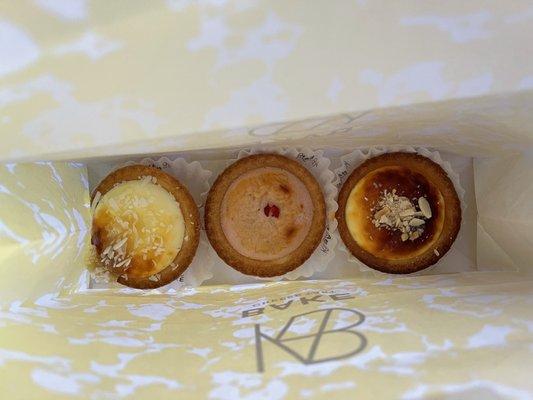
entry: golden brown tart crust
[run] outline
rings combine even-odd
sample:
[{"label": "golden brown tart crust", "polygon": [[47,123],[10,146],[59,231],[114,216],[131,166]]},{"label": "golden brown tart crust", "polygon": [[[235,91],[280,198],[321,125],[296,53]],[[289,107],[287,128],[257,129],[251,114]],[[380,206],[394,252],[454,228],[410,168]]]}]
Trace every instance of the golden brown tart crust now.
[{"label": "golden brown tart crust", "polygon": [[[199,243],[200,231],[200,221],[198,209],[192,197],[186,187],[182,185],[179,181],[166,173],[156,168],[142,165],[133,165],[118,169],[107,176],[92,193],[91,202],[99,191],[102,196],[109,191],[116,185],[124,182],[138,180],[148,176],[155,177],[157,184],[170,193],[178,203],[184,220],[185,228],[185,236],[188,240],[183,240],[181,247],[171,264],[159,272],[160,279],[156,281],[147,278],[130,276],[126,279],[121,275],[116,281],[122,284],[133,288],[144,289],[149,289],[161,287],[173,281],[183,274],[193,260]],[[98,237],[98,232],[92,231],[92,241],[95,246],[99,257],[104,248]]]},{"label": "golden brown tart crust", "polygon": [[[457,236],[461,223],[461,209],[460,202],[452,182],[440,166],[426,157],[414,153],[394,152],[374,157],[366,161],[354,170],[347,179],[339,193],[338,202],[339,206],[336,215],[340,236],[351,253],[369,267],[385,273],[403,274],[416,272],[435,264],[450,248]],[[421,237],[413,241],[401,241],[399,232],[375,227],[372,223],[372,209],[384,189],[396,189],[399,195],[414,199],[422,196],[427,199],[434,215],[426,223],[425,229]],[[353,188],[369,174],[376,171],[372,180],[364,187],[365,198],[369,203],[361,211],[368,221],[365,226],[367,234],[371,236],[382,258],[362,248],[353,237],[346,222],[346,213],[347,203]],[[410,256],[432,241],[434,241],[428,249],[414,256]],[[443,219],[442,229],[438,229],[434,226],[439,218]],[[438,198],[444,199],[444,205],[440,204]]]},{"label": "golden brown tart crust", "polygon": [[[249,156],[239,160],[231,165],[220,174],[213,185],[207,197],[205,209],[205,227],[210,242],[217,253],[227,264],[244,274],[262,277],[272,277],[282,275],[298,267],[308,259],[320,243],[325,229],[326,219],[326,210],[325,203],[321,188],[316,180],[308,170],[297,162],[281,155],[271,154],[261,154]],[[265,167],[279,168],[293,174],[305,187],[310,195],[313,207],[313,213],[311,223],[307,234],[302,242],[295,250],[284,256],[270,260],[260,260],[248,257],[240,253],[231,245],[224,232],[221,220],[222,204],[226,193],[231,184],[239,177],[248,172]]]}]

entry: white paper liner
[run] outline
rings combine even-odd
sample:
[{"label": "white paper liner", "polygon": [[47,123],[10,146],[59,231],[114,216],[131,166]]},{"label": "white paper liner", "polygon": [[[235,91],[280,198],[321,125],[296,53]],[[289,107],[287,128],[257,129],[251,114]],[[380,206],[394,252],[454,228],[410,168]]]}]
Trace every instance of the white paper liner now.
[{"label": "white paper liner", "polygon": [[[210,187],[210,179],[212,172],[203,168],[200,162],[197,161],[189,162],[182,158],[177,158],[172,160],[167,157],[162,157],[158,158],[144,158],[139,161],[129,161],[118,165],[115,169],[126,166],[140,164],[155,167],[176,178],[187,188],[200,210],[201,220],[203,217],[203,205]],[[201,230],[199,246],[192,262],[184,273],[179,278],[164,286],[150,291],[162,293],[186,287],[193,287],[198,286],[203,282],[213,276],[213,267],[215,260],[211,251],[205,232]],[[111,277],[109,273],[104,267],[96,269],[90,273],[90,288],[94,289],[117,288],[125,288],[124,286],[110,279]],[[201,225],[203,228],[203,221]]]},{"label": "white paper liner", "polygon": [[[231,163],[243,158],[255,154],[273,153],[282,155],[297,161],[309,170],[317,180],[322,189],[326,205],[326,228],[321,242],[309,259],[305,261],[302,265],[286,274],[280,276],[267,278],[256,278],[259,280],[266,280],[275,281],[284,279],[293,280],[304,277],[309,278],[316,272],[324,270],[335,255],[335,249],[338,241],[337,237],[333,235],[337,228],[337,222],[335,218],[335,213],[338,207],[336,202],[337,192],[337,188],[334,182],[334,173],[329,168],[331,162],[327,157],[323,156],[323,150],[313,150],[304,147],[300,148],[274,147],[262,146],[239,150],[236,160],[235,158]],[[220,264],[227,268],[231,268],[221,261]],[[216,257],[218,257],[213,249]]]},{"label": "white paper liner", "polygon": [[[430,159],[442,167],[452,182],[460,200],[462,215],[465,215],[466,206],[465,201],[465,191],[461,185],[459,176],[453,169],[450,163],[443,160],[438,151],[431,151],[424,147],[402,146],[374,146],[372,147],[356,149],[350,153],[340,157],[341,167],[334,170],[335,177],[334,182],[339,190],[353,170],[365,161],[369,159],[385,153],[396,152],[403,152],[416,153]],[[348,261],[357,265],[360,272],[377,276],[390,275],[376,270],[367,266],[356,258],[347,248],[342,240],[339,240],[339,249],[347,255]],[[423,275],[428,273],[439,267],[441,261],[447,257],[453,249],[453,244],[452,247],[436,264],[422,270],[408,275]],[[461,229],[456,241],[460,240],[461,233]],[[461,222],[461,228],[464,222],[464,217]]]}]

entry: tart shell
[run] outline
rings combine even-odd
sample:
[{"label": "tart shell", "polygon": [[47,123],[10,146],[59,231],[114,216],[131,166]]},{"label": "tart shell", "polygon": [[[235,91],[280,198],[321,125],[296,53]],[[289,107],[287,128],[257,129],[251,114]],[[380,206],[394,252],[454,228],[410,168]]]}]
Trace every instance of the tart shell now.
[{"label": "tart shell", "polygon": [[[340,236],[350,252],[358,259],[369,267],[382,272],[394,274],[407,274],[422,270],[434,264],[449,250],[456,238],[461,224],[461,205],[453,184],[444,170],[438,164],[423,156],[414,153],[394,152],[374,157],[364,162],[351,173],[340,190],[338,201],[339,206],[336,215]],[[346,208],[348,199],[352,190],[360,180],[373,171],[386,166],[400,166],[408,168],[421,174],[439,190],[444,200],[444,224],[437,240],[431,248],[422,253],[410,258],[390,259],[379,257],[361,248],[352,236],[348,228],[346,220]]]},{"label": "tart shell", "polygon": [[[260,277],[273,277],[282,275],[293,270],[302,264],[310,257],[321,241],[326,226],[326,207],[322,191],[319,184],[310,172],[296,161],[278,154],[257,154],[241,159],[232,164],[219,175],[208,194],[205,207],[205,224],[207,235],[212,246],[225,263],[244,274]],[[233,248],[224,234],[221,222],[221,210],[224,197],[227,190],[235,179],[249,171],[264,167],[276,167],[290,172],[304,184],[310,195],[313,205],[313,215],[310,228],[303,242],[293,251],[287,255],[273,260],[258,260],[242,255]]]},{"label": "tart shell", "polygon": [[[132,277],[124,278],[122,274],[116,281],[131,288],[146,289],[157,288],[165,285],[173,281],[183,274],[192,261],[198,247],[200,235],[200,219],[198,209],[192,197],[186,187],[181,184],[178,180],[164,172],[156,168],[142,165],[134,165],[120,168],[108,175],[98,186],[93,192],[91,198],[91,203],[98,191],[103,195],[113,188],[115,185],[127,181],[138,180],[146,176],[151,176],[157,178],[157,184],[169,192],[176,200],[180,207],[184,219],[185,229],[185,237],[178,253],[172,263],[178,267],[174,269],[170,265],[159,272],[160,278],[157,282],[148,278]],[[93,241],[99,257],[104,248],[95,237],[93,232]]]}]

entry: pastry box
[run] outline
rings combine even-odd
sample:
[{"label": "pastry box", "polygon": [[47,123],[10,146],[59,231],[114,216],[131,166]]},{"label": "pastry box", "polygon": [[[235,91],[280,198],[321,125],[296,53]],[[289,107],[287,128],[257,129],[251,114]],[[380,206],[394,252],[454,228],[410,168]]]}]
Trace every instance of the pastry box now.
[{"label": "pastry box", "polygon": [[[292,379],[317,376],[325,382],[352,382],[352,373],[403,377],[434,357],[449,365],[447,374],[461,380],[456,361],[475,363],[488,352],[504,366],[509,358],[527,365],[529,357],[519,342],[530,338],[530,237],[532,159],[524,149],[530,139],[503,133],[501,124],[493,131],[485,127],[478,138],[475,124],[468,122],[472,114],[479,118],[502,98],[484,100],[473,113],[472,104],[461,102],[428,106],[411,106],[409,112],[398,109],[369,113],[354,119],[333,115],[321,132],[308,121],[288,123],[266,138],[246,137],[246,145],[211,148],[208,140],[189,150],[161,149],[156,142],[149,153],[96,157],[79,160],[4,164],[2,178],[4,244],[2,250],[3,296],[8,300],[8,331],[50,336],[52,346],[60,355],[66,345],[88,378],[73,378],[75,367],[61,364],[61,356],[43,356],[25,362],[43,364],[32,372],[78,382],[88,391],[101,374],[114,383],[123,378],[109,375],[118,358],[126,366],[117,368],[135,371],[134,382],[150,379],[154,390],[178,391],[177,379],[155,371],[134,359],[148,357],[157,365],[164,360],[186,359],[196,371],[210,371],[218,381],[204,385],[236,388],[241,394],[269,390],[279,393],[276,384],[297,385]],[[330,233],[332,257],[310,275],[288,279],[265,279],[241,274],[223,263],[204,238],[198,283],[181,280],[158,289],[144,290],[92,281],[87,259],[91,233],[90,193],[105,174],[127,163],[171,163],[178,159],[199,163],[211,175],[199,170],[192,173],[204,176],[197,198],[202,216],[205,190],[219,172],[242,152],[257,149],[269,152],[281,149],[317,152],[328,159],[333,181],[344,174],[349,153],[414,149],[435,153],[457,174],[462,192],[463,218],[460,232],[450,251],[432,267],[413,274],[397,275],[378,272],[356,261],[343,246],[336,229]],[[188,388],[198,394],[207,387],[191,381]],[[92,348],[110,352],[106,357],[83,352]],[[14,345],[26,341],[7,335],[3,340]],[[508,106],[519,110],[522,98],[514,98]],[[3,357],[19,360],[20,353],[6,352]],[[185,369],[177,364],[171,368],[177,373]],[[452,117],[443,120],[444,111]],[[469,107],[465,117],[460,116]]]},{"label": "pastry box", "polygon": [[[0,152],[0,393],[7,398],[88,398],[92,399],[143,398],[277,399],[310,398],[399,398],[408,399],[481,398],[530,399],[533,395],[530,373],[533,357],[533,104],[526,4],[492,6],[490,11],[467,10],[463,4],[444,4],[432,15],[403,2],[378,18],[385,28],[375,31],[366,12],[379,6],[366,1],[296,8],[283,4],[166,1],[164,5],[114,5],[81,1],[66,5],[40,1],[32,5],[6,5],[6,20],[0,20],[0,35],[18,43],[17,52],[6,54],[0,38],[0,129],[3,141]],[[404,274],[382,272],[360,261],[344,243],[339,222],[340,191],[354,170],[368,159],[393,152],[422,155],[442,167],[457,195],[458,235],[444,254],[439,254],[430,267]],[[245,274],[227,265],[206,229],[206,206],[218,176],[241,159],[271,153],[289,158],[307,171],[322,191],[324,216],[310,254],[297,266],[277,276]],[[132,164],[155,168],[181,181],[197,210],[197,248],[187,270],[166,284],[140,290],[114,281],[105,270],[95,273],[93,215],[113,185],[95,197],[106,175]],[[417,195],[405,209],[410,218],[394,227],[372,209],[371,224],[400,230],[406,242],[417,240],[441,209],[427,208]],[[257,209],[266,218],[280,218],[292,204],[267,202]],[[257,226],[244,235],[254,247],[268,227]],[[237,191],[235,219],[250,212]],[[516,60],[503,71],[494,60],[494,54]],[[125,242],[114,242],[104,253],[119,252]],[[397,44],[391,54],[383,54],[383,41]],[[444,61],[435,61],[430,48],[438,49]],[[365,50],[365,66],[354,47]],[[324,50],[324,60],[316,60],[316,48]],[[274,252],[286,244],[272,239]],[[175,240],[190,240],[185,232]],[[262,191],[261,185],[244,193]],[[223,208],[221,200],[210,205]]]}]

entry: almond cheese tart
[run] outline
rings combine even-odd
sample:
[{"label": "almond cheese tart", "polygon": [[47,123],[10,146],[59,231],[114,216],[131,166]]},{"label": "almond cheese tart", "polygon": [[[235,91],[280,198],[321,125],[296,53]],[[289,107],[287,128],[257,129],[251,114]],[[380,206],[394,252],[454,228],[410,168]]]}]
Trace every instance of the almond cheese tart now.
[{"label": "almond cheese tart", "polygon": [[139,165],[134,165],[118,169],[106,177],[93,192],[92,199],[93,218],[92,229],[92,242],[95,247],[101,264],[122,284],[130,287],[143,289],[160,287],[173,281],[183,273],[192,261],[199,243],[199,215],[197,207],[188,191],[179,181],[156,168]]},{"label": "almond cheese tart", "polygon": [[453,184],[445,172],[438,164],[423,156],[413,153],[395,152],[385,154],[369,159],[354,170],[343,185],[338,198],[339,207],[336,215],[342,240],[353,255],[369,267],[387,273],[403,274],[419,271],[437,262],[450,248],[457,236],[461,223],[461,205]]}]

